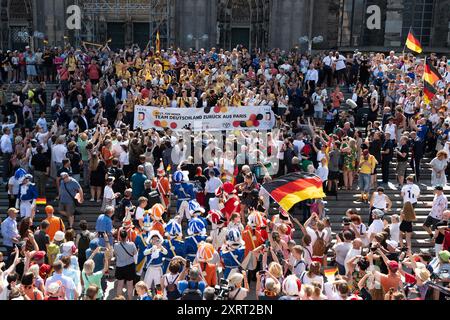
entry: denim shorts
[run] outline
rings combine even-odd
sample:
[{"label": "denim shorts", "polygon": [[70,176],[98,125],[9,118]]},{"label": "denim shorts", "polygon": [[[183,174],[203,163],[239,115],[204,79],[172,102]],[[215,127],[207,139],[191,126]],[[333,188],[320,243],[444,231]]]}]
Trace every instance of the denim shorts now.
[{"label": "denim shorts", "polygon": [[371,181],[371,176],[372,175],[368,174],[359,173],[359,176],[358,181],[360,189],[366,193],[369,193],[370,189]]}]

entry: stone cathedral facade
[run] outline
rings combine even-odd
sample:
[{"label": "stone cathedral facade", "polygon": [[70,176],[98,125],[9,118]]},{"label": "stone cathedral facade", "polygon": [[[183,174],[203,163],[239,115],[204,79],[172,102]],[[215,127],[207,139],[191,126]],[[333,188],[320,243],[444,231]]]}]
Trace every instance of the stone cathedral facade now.
[{"label": "stone cathedral facade", "polygon": [[[135,43],[142,47],[154,41],[156,30],[160,32],[163,47],[202,48],[218,47],[229,50],[240,44],[250,49],[261,48],[276,48],[288,49],[296,47],[304,51],[308,45],[298,38],[322,36],[324,41],[313,45],[314,50],[333,48],[345,51],[357,48],[364,50],[374,50],[402,49],[407,32],[411,26],[427,51],[447,52],[450,47],[450,0],[132,0],[0,0],[0,49],[21,49],[31,41],[34,46],[50,45],[79,44],[83,41],[102,44],[111,39],[110,48],[122,48]],[[80,30],[70,30],[66,28],[67,8],[71,5],[76,5],[81,9],[82,25]],[[371,29],[366,25],[371,14],[367,12],[369,6],[376,6],[380,9],[379,28]]]}]

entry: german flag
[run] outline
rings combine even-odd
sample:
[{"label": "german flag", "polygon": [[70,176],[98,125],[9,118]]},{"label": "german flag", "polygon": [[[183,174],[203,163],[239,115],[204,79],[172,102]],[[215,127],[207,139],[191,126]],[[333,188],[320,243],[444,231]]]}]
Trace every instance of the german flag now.
[{"label": "german flag", "polygon": [[437,91],[434,86],[426,81],[424,83],[423,94],[424,92],[424,99],[427,104],[433,99],[437,92]]},{"label": "german flag", "polygon": [[263,187],[271,196],[285,211],[289,211],[296,203],[310,199],[317,199],[326,197],[322,187],[323,181],[317,176],[312,174],[300,173],[292,173],[263,185]]},{"label": "german flag", "polygon": [[414,33],[411,27],[406,41],[406,46],[411,50],[419,54],[422,52],[422,47],[419,41],[414,34]]},{"label": "german flag", "polygon": [[437,81],[442,80],[442,77],[437,70],[431,63],[428,59],[427,61],[424,70],[424,81],[429,84],[432,85],[434,85]]}]

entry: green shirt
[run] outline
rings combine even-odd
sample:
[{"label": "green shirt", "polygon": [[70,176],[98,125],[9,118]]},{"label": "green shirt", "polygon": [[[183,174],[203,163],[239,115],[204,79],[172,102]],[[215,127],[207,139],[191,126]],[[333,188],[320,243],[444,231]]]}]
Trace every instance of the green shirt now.
[{"label": "green shirt", "polygon": [[95,285],[99,288],[98,292],[97,299],[102,299],[103,295],[102,285],[101,284],[101,280],[103,276],[103,271],[99,271],[92,274],[88,276],[86,275],[85,271],[82,271],[82,277],[84,286],[83,293],[86,294],[86,292],[90,285]]},{"label": "green shirt", "polygon": [[86,146],[88,142],[87,140],[85,141],[83,141],[80,137],[77,142],[77,143],[82,160],[84,162],[88,161],[89,159],[88,150],[87,152]]}]

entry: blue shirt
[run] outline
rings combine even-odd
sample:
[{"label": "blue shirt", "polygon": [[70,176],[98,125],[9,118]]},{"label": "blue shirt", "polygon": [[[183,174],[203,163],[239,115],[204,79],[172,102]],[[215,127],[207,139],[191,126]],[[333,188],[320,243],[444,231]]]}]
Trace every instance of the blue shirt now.
[{"label": "blue shirt", "polygon": [[[170,261],[174,256],[174,251],[177,256],[179,256],[184,257],[186,253],[185,252],[185,243],[182,241],[174,239],[171,239],[170,242],[166,239],[163,244],[163,245],[166,249],[168,252],[165,258]],[[172,251],[171,247],[172,245],[173,249]]]},{"label": "blue shirt", "polygon": [[[94,273],[99,271],[103,270],[104,266],[104,253],[102,252],[98,252],[93,258],[93,260],[95,264]],[[91,248],[90,248],[86,250],[86,258],[88,259],[92,253],[92,252]]]},{"label": "blue shirt", "polygon": [[1,232],[3,239],[3,245],[5,246],[12,247],[13,243],[12,238],[20,236],[19,235],[17,227],[17,221],[8,217],[2,222],[1,227]]},{"label": "blue shirt", "polygon": [[131,177],[132,189],[132,194],[133,198],[138,199],[136,198],[140,197],[144,189],[144,184],[147,179],[147,178],[144,174],[140,173],[136,173]]},{"label": "blue shirt", "polygon": [[186,289],[197,289],[201,291],[202,295],[206,287],[206,283],[203,281],[196,282],[183,280],[178,282],[178,292],[179,290],[180,294],[183,294]]},{"label": "blue shirt", "polygon": [[[107,233],[109,240],[109,241],[112,246],[113,241],[113,237],[112,233],[113,227],[112,219],[108,216],[104,214],[103,214],[98,217],[96,224],[96,232],[103,232]],[[99,238],[99,245],[104,247],[105,243],[103,238]]]},{"label": "blue shirt", "polygon": [[428,130],[428,126],[426,125],[422,125],[418,126],[418,128],[419,129],[417,133],[417,137],[422,141],[424,141],[427,135]]},{"label": "blue shirt", "polygon": [[[223,261],[225,268],[238,268],[239,266],[238,261],[240,264],[243,260],[245,251],[245,247],[240,247],[232,252],[228,251],[224,253],[222,250],[220,253],[220,255]],[[235,258],[232,257],[234,256]]]},{"label": "blue shirt", "polygon": [[196,235],[188,237],[185,240],[185,251],[186,255],[190,255],[192,256],[188,257],[189,260],[193,261],[198,250],[198,246],[201,242],[206,240],[206,236]]}]

